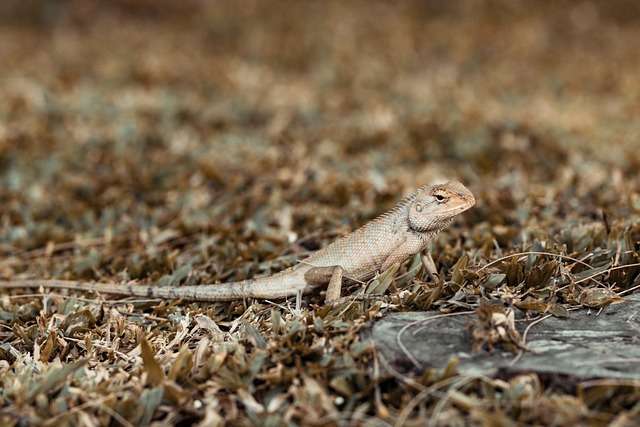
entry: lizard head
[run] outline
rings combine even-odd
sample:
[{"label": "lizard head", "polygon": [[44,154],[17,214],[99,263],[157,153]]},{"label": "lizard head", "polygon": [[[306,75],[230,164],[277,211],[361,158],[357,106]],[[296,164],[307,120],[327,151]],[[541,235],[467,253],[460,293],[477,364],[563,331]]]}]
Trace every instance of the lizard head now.
[{"label": "lizard head", "polygon": [[431,186],[424,186],[418,189],[412,202],[409,213],[409,225],[411,229],[420,232],[439,231],[446,227],[456,215],[457,215],[475,205],[475,199],[472,193],[462,183],[455,181],[450,181],[444,184]]}]

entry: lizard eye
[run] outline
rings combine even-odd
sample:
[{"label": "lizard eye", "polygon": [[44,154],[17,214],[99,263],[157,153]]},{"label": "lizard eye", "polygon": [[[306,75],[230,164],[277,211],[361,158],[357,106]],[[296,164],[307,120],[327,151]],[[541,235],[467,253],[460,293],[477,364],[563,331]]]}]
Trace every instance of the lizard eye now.
[{"label": "lizard eye", "polygon": [[441,203],[445,201],[446,199],[446,197],[441,194],[437,194],[436,193],[435,198],[438,203]]},{"label": "lizard eye", "polygon": [[418,212],[422,212],[423,208],[424,207],[420,204],[416,204],[416,211]]}]

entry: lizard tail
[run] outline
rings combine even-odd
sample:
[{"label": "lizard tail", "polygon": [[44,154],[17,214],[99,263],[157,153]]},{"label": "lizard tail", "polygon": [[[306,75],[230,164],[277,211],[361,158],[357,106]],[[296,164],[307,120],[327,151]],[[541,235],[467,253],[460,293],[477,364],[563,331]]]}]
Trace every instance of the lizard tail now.
[{"label": "lizard tail", "polygon": [[117,295],[174,300],[179,299],[193,301],[205,301],[209,302],[238,300],[248,298],[278,299],[296,295],[299,289],[304,293],[309,290],[304,281],[277,275],[264,278],[252,279],[239,282],[190,286],[138,286],[131,284],[116,284],[63,280],[22,280],[0,281],[0,289],[33,288],[44,288],[67,289],[86,292],[90,291]]}]

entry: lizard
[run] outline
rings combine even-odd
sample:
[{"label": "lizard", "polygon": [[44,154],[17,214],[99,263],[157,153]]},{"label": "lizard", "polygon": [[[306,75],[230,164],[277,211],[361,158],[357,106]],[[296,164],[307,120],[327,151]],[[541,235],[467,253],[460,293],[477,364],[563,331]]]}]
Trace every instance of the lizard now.
[{"label": "lizard", "polygon": [[403,263],[419,252],[423,266],[431,278],[438,281],[437,270],[429,249],[430,243],[439,232],[448,226],[455,216],[474,206],[476,200],[470,190],[458,181],[450,181],[443,184],[421,187],[405,197],[392,209],[314,253],[293,266],[270,276],[253,278],[231,283],[181,286],[137,286],[130,283],[122,284],[87,282],[68,280],[0,280],[0,289],[35,287],[60,288],[120,295],[153,298],[210,302],[239,300],[247,298],[278,299],[303,294],[326,287],[325,302],[330,303],[339,299],[343,283],[364,282],[397,263]]}]

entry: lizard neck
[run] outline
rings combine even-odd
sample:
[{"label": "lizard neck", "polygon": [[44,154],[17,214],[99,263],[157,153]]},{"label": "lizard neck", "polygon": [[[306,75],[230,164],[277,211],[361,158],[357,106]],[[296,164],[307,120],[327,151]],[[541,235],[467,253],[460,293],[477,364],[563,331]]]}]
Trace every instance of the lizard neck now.
[{"label": "lizard neck", "polygon": [[398,229],[404,231],[409,231],[411,230],[409,222],[409,213],[413,202],[415,198],[415,192],[404,197],[404,198],[390,210],[383,214],[375,218],[362,228],[366,228],[372,226],[376,227],[382,224],[384,224],[392,229]]}]

